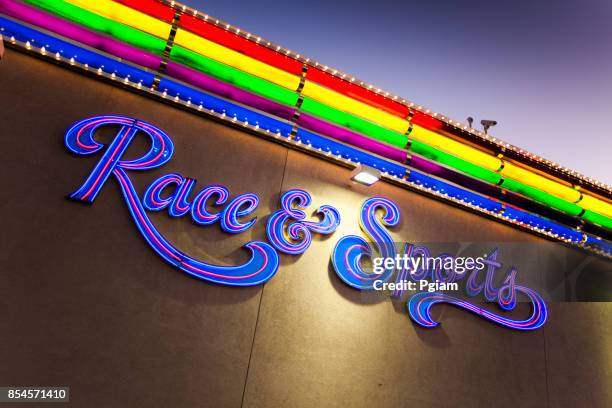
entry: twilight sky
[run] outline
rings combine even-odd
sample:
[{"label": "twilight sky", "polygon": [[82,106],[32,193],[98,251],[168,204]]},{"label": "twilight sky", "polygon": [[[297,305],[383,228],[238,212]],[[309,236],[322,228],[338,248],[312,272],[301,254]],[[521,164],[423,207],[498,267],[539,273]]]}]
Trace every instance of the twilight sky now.
[{"label": "twilight sky", "polygon": [[612,131],[608,123],[612,116],[612,0],[524,0],[502,1],[478,0],[406,1],[380,0],[369,2],[312,0],[307,2],[271,0],[233,1],[221,0],[182,0],[185,4],[379,87],[464,123],[467,116],[473,116],[478,124],[481,119],[496,119],[500,124],[490,132],[495,136],[612,185]]}]

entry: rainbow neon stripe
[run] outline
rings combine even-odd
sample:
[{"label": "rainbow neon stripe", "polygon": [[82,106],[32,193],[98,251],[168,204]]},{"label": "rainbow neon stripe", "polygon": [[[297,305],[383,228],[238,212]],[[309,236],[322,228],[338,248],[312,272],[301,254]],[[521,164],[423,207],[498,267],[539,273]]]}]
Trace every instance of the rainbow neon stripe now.
[{"label": "rainbow neon stripe", "polygon": [[[104,1],[99,2],[46,0],[0,0],[0,12],[129,61],[134,64],[156,71],[155,75],[106,59],[104,63],[87,64],[132,83],[138,78],[141,87],[152,87],[154,76],[159,78],[158,89],[176,101],[226,116],[235,122],[255,123],[257,127],[297,143],[303,142],[326,155],[339,156],[352,162],[372,165],[394,178],[407,178],[411,185],[422,185],[443,197],[448,196],[513,222],[525,218],[518,223],[564,240],[593,248],[606,248],[612,225],[610,201],[605,189],[593,193],[575,186],[575,180],[559,174],[539,175],[515,157],[509,148],[501,159],[495,146],[467,144],[442,120],[426,114],[403,102],[389,98],[351,81],[347,81],[293,54],[285,56],[253,37],[246,38],[219,26],[197,12],[189,14],[179,5],[173,7],[154,0]],[[4,37],[27,41],[47,36],[38,41],[61,58],[68,58],[72,61],[101,61],[107,57],[91,55],[89,50],[77,51],[73,44],[37,32],[3,18]],[[260,114],[200,91],[204,90],[265,112]],[[171,22],[179,26],[173,43],[167,42]],[[436,176],[406,171],[406,165]],[[163,49],[170,44],[169,59],[164,60]],[[559,222],[568,226],[559,234]],[[167,77],[185,81],[186,86]],[[576,227],[595,235],[582,234]],[[434,177],[441,177],[449,181],[445,183]],[[174,22],[175,12],[181,17]]]}]

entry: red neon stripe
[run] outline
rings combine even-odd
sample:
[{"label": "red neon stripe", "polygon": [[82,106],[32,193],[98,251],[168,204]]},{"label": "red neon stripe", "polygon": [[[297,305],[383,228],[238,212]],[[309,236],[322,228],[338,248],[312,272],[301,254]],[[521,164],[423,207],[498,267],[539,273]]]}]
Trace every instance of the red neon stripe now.
[{"label": "red neon stripe", "polygon": [[114,0],[115,2],[123,4],[129,7],[169,23],[172,23],[174,16],[175,12],[173,8],[165,5],[155,0]]},{"label": "red neon stripe", "polygon": [[306,74],[306,78],[325,86],[338,92],[372,106],[403,118],[407,117],[409,111],[408,107],[402,104],[377,93],[371,91],[361,86],[342,79],[325,72],[317,68],[310,66]]},{"label": "red neon stripe", "polygon": [[415,124],[430,130],[449,130],[449,126],[444,122],[431,116],[415,110],[414,116],[412,118],[411,122]]},{"label": "red neon stripe", "polygon": [[235,34],[188,14],[182,14],[180,19],[179,26],[203,37],[211,41],[244,54],[275,67],[297,75],[301,74],[303,63],[297,60],[287,56]]}]

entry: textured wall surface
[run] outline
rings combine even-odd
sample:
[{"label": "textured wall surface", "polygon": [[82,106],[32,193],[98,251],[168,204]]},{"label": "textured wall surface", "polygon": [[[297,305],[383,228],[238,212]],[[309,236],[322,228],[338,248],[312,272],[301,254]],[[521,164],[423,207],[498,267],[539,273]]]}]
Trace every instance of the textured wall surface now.
[{"label": "textured wall surface", "polygon": [[[71,386],[71,406],[86,407],[242,407],[531,406],[535,407],[612,406],[612,303],[550,301],[549,321],[542,329],[528,334],[504,329],[452,307],[440,306],[434,309],[443,326],[429,331],[412,324],[403,304],[370,298],[342,284],[329,265],[329,255],[339,236],[360,233],[356,218],[362,199],[381,194],[399,203],[403,222],[392,232],[399,242],[513,242],[536,249],[530,255],[508,252],[502,260],[519,268],[521,282],[538,288],[548,299],[591,300],[610,293],[611,264],[405,190],[380,182],[369,188],[348,183],[350,171],[8,49],[0,67],[0,102],[2,248],[0,252],[0,385]],[[291,188],[305,188],[313,197],[313,205],[330,204],[338,207],[344,220],[336,233],[328,238],[316,237],[310,249],[300,257],[282,256],[280,272],[264,286],[249,288],[222,287],[196,280],[164,263],[145,243],[130,218],[116,183],[110,179],[92,206],[65,199],[81,183],[98,159],[71,156],[63,145],[63,133],[74,121],[100,114],[119,114],[149,121],[167,132],[176,144],[174,158],[159,170],[130,174],[140,192],[158,175],[174,171],[198,180],[198,186],[225,184],[233,196],[251,191],[261,196],[257,224],[245,234],[225,235],[217,226],[197,227],[188,218],[172,219],[165,213],[151,214],[154,223],[169,240],[186,253],[218,263],[239,263],[247,258],[240,246],[253,239],[265,240],[265,218],[278,208],[279,194]],[[135,145],[128,154],[135,154],[146,146]]]}]

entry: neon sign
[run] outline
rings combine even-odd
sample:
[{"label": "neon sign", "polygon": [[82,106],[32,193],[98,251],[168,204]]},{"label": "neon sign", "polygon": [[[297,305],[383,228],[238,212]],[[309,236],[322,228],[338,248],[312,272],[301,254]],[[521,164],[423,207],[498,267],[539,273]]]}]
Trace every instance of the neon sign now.
[{"label": "neon sign", "polygon": [[[137,228],[151,248],[165,261],[184,272],[200,279],[219,284],[235,286],[249,286],[262,284],[272,278],[279,269],[280,253],[295,255],[304,253],[311,245],[314,234],[331,235],[340,224],[341,218],[337,209],[329,205],[321,205],[314,213],[321,219],[309,222],[305,211],[312,203],[312,197],[304,190],[293,189],[283,193],[280,199],[280,209],[269,216],[266,226],[267,241],[250,241],[243,246],[250,252],[250,259],[241,265],[217,265],[191,257],[174,246],[160,234],[146,213],[166,210],[171,217],[190,216],[196,225],[205,226],[217,223],[224,232],[236,234],[246,231],[256,223],[257,217],[253,215],[261,199],[254,193],[244,193],[230,199],[230,191],[222,185],[212,185],[203,188],[190,199],[196,185],[196,180],[177,173],[165,174],[150,183],[140,199],[128,173],[158,168],[169,162],[174,149],[172,141],[162,130],[143,121],[120,116],[99,116],[80,121],[69,128],[65,135],[65,143],[68,149],[78,155],[89,155],[103,151],[101,157],[85,181],[70,197],[78,201],[92,203],[111,176],[119,183],[123,197]],[[358,223],[369,240],[353,235],[342,237],[336,244],[331,257],[333,268],[340,279],[349,286],[362,290],[373,290],[376,282],[387,282],[395,275],[398,280],[409,275],[403,269],[396,273],[397,267],[386,266],[376,273],[364,269],[362,261],[376,253],[385,258],[395,258],[398,252],[387,228],[396,226],[400,220],[400,213],[396,204],[387,198],[373,197],[364,201]],[[412,296],[407,303],[409,314],[414,321],[425,328],[439,325],[430,315],[431,307],[439,303],[451,304],[476,314],[488,320],[513,329],[532,330],[542,327],[547,317],[546,305],[538,293],[516,283],[517,270],[511,269],[500,287],[493,287],[493,274],[502,265],[497,262],[497,251],[493,251],[486,259],[488,267],[485,275],[481,280],[480,271],[473,270],[466,279],[466,293],[471,297],[482,294],[487,301],[496,301],[501,309],[507,311],[513,310],[517,303],[517,293],[527,297],[532,305],[532,314],[525,320],[515,320],[486,310],[467,301],[440,292],[421,292]],[[122,158],[136,135],[145,135],[151,143],[150,149],[139,157],[130,160]],[[119,128],[113,140],[106,146],[95,140],[94,134],[101,126],[113,126]],[[431,271],[431,279],[451,283],[461,275],[451,271],[443,276],[440,271]],[[407,243],[403,254],[429,253],[427,249]],[[411,275],[412,279],[428,277],[429,271],[423,269]]]},{"label": "neon sign", "polygon": [[[516,284],[517,271],[512,267],[500,287],[495,288],[493,284],[495,271],[502,265],[497,261],[498,250],[494,250],[485,260],[487,267],[484,279],[480,279],[481,270],[475,269],[466,278],[466,294],[471,297],[483,293],[485,299],[490,302],[496,301],[500,308],[505,311],[513,310],[517,303],[517,294],[523,294],[531,304],[531,314],[525,319],[519,320],[506,317],[445,293],[433,292],[420,292],[411,296],[407,304],[409,314],[413,321],[424,327],[431,328],[439,325],[431,315],[431,308],[438,303],[450,304],[471,312],[493,322],[513,329],[524,330],[535,330],[543,325],[547,318],[547,309],[544,301],[537,292],[527,287]],[[337,242],[332,254],[332,264],[338,277],[348,285],[361,290],[375,290],[375,282],[390,280],[396,268],[384,268],[379,274],[364,270],[362,259],[377,253],[386,258],[395,258],[397,253],[394,242],[386,228],[396,226],[400,219],[399,209],[392,201],[381,197],[374,197],[366,200],[362,206],[359,225],[371,242],[366,241],[363,237],[351,235],[343,237]],[[411,275],[411,279],[422,279],[430,277],[432,281],[452,282],[460,278],[463,274],[458,274],[451,270],[443,277],[440,270],[429,271],[422,269]],[[411,255],[417,252],[429,252],[425,247],[415,247],[411,244],[406,244],[405,251]],[[408,275],[399,271],[398,279]],[[380,219],[376,214],[381,211]],[[447,253],[443,257],[451,257]]]},{"label": "neon sign", "polygon": [[[119,182],[126,204],[138,229],[148,243],[165,261],[191,275],[207,281],[225,285],[242,286],[258,285],[272,278],[279,268],[279,255],[276,249],[268,243],[260,241],[250,241],[243,247],[250,251],[250,259],[242,265],[230,266],[215,265],[189,256],[175,247],[163,237],[152,223],[145,210],[160,211],[167,208],[171,217],[180,217],[190,212],[194,222],[203,226],[218,222],[223,230],[230,233],[240,233],[250,228],[256,221],[255,217],[244,222],[240,219],[253,213],[259,203],[259,196],[250,193],[239,195],[228,202],[220,213],[212,214],[206,207],[209,201],[218,206],[226,203],[230,194],[226,187],[216,185],[203,188],[190,203],[187,198],[196,184],[195,180],[174,173],[165,175],[152,182],[145,191],[144,198],[140,199],[128,174],[129,171],[140,171],[160,167],[169,161],[173,153],[173,144],[170,138],[160,129],[145,122],[120,116],[101,116],[82,120],[71,127],[65,134],[65,144],[74,154],[87,155],[101,151],[105,147],[94,139],[94,132],[102,126],[120,126],[119,130],[82,186],[69,196],[74,200],[92,203],[111,174]],[[290,238],[299,238],[303,232],[309,229],[318,232],[328,234],[334,231],[339,221],[337,210],[327,206],[320,210],[325,216],[321,223],[301,223],[290,229]],[[136,134],[146,135],[151,142],[151,148],[143,156],[126,161],[123,156]],[[305,217],[304,213],[291,207],[293,199],[289,197],[289,202],[283,207],[288,216],[302,221]],[[310,196],[301,190],[292,190],[290,197],[302,197],[298,203],[302,208],[310,203]],[[291,241],[280,237],[282,229],[269,232],[272,243],[284,242],[291,247]],[[303,249],[307,249],[311,235],[304,235],[307,244]],[[173,188],[173,193],[166,193]]]}]

